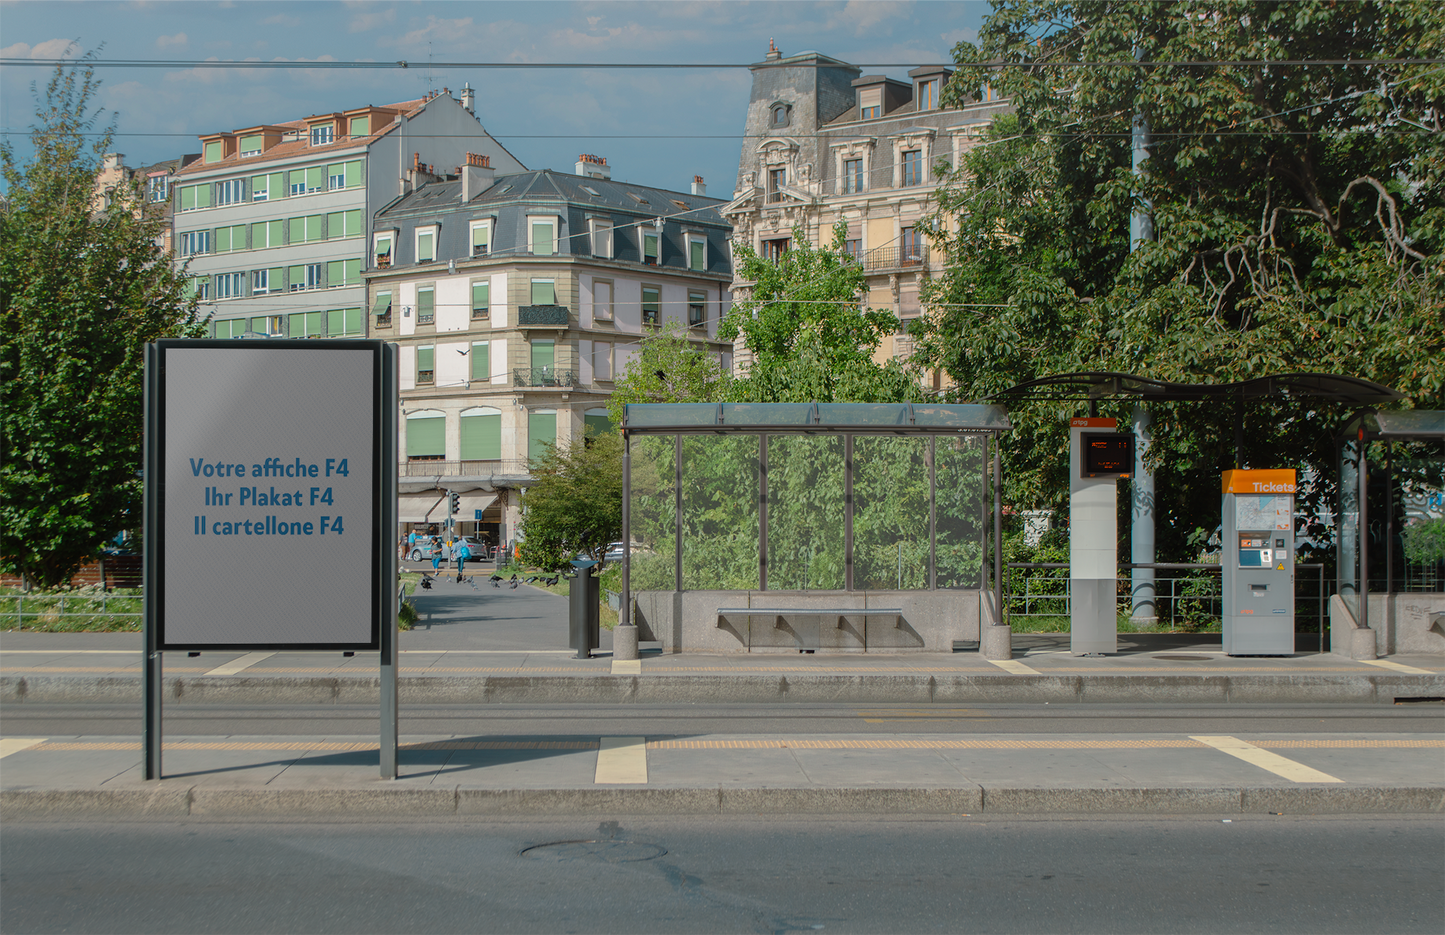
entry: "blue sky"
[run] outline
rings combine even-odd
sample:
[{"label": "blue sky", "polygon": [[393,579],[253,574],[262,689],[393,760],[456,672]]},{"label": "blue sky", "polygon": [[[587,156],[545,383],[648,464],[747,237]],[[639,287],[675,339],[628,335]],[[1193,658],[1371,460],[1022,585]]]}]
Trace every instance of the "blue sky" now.
[{"label": "blue sky", "polygon": [[[210,60],[410,62],[408,69],[306,69],[102,68],[101,105],[115,112],[119,133],[116,148],[135,166],[198,150],[197,134],[421,97],[430,87],[457,90],[468,80],[477,91],[477,109],[484,126],[528,166],[571,172],[579,152],[606,156],[616,179],[685,190],[694,174],[706,177],[709,195],[727,198],[734,187],[751,77],[745,67],[692,70],[488,70],[430,67],[427,62],[754,62],[762,59],[771,37],[786,55],[810,49],[855,63],[926,63],[947,61],[956,41],[973,38],[989,8],[983,2],[539,2],[211,2],[84,2],[0,0],[0,59],[57,58],[73,40],[83,52],[105,43],[102,59],[185,61]],[[50,72],[35,66],[0,66],[0,123],[22,157],[34,112],[31,82],[43,86]],[[867,69],[902,78],[907,67]]]}]

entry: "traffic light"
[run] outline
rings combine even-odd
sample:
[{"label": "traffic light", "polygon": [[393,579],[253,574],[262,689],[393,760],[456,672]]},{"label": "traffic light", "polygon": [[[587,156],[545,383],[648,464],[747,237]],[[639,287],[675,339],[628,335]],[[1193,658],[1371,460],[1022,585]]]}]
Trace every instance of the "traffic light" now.
[{"label": "traffic light", "polygon": [[459,493],[455,492],[449,492],[449,510],[450,514],[454,515],[458,513],[460,509],[459,504]]}]

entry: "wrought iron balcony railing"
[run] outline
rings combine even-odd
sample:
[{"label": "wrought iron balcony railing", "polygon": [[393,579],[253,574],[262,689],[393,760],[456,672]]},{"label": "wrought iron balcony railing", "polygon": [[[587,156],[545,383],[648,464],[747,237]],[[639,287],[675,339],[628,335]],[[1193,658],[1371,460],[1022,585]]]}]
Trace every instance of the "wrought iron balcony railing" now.
[{"label": "wrought iron balcony railing", "polygon": [[515,368],[513,372],[514,386],[523,387],[574,387],[579,385],[578,372],[573,370],[561,370],[549,367]]},{"label": "wrought iron balcony railing", "polygon": [[925,244],[907,248],[893,247],[883,247],[868,251],[863,254],[863,262],[866,270],[871,271],[922,266],[928,264],[929,248]]},{"label": "wrought iron balcony railing", "polygon": [[569,310],[566,306],[554,305],[531,305],[518,307],[518,326],[557,326],[566,327],[569,322]]}]

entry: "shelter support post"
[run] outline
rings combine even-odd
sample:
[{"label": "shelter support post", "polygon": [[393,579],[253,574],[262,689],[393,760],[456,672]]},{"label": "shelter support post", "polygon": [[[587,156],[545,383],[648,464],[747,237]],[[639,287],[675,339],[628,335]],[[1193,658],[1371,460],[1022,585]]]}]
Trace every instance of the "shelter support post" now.
[{"label": "shelter support post", "polygon": [[988,607],[986,613],[981,615],[980,628],[980,653],[985,659],[1004,660],[1012,658],[1012,638],[1011,627],[1005,622],[1002,603],[1003,565],[1001,548],[1002,540],[1001,461],[1001,437],[997,434],[993,435],[994,450],[993,462],[992,589],[986,592]]},{"label": "shelter support post", "polygon": [[[398,779],[399,718],[398,701],[399,634],[398,617],[400,596],[398,577],[391,555],[392,544],[398,540],[397,513],[393,507],[379,510],[377,526],[378,543],[375,552],[381,584],[381,621],[379,647],[380,683],[379,754],[381,779]],[[380,355],[382,398],[380,424],[377,428],[386,496],[384,503],[398,503],[398,490],[399,350],[396,344],[387,344]]]},{"label": "shelter support post", "polygon": [[1156,597],[1155,572],[1153,568],[1140,565],[1152,565],[1156,562],[1155,535],[1155,487],[1153,473],[1147,468],[1145,458],[1151,438],[1152,417],[1144,407],[1135,405],[1132,415],[1133,430],[1135,437],[1135,462],[1130,480],[1131,526],[1131,624],[1152,628],[1158,624]]},{"label": "shelter support post", "polygon": [[[159,556],[154,545],[159,524],[159,505],[152,493],[152,484],[147,482],[144,486],[142,560],[144,641],[143,676],[144,711],[143,736],[144,779],[162,779],[162,657],[158,647]],[[156,440],[158,392],[157,385],[159,362],[155,345],[149,343],[145,350],[144,395],[143,468],[149,478],[154,478],[160,469]]]},{"label": "shelter support post", "polygon": [[[613,659],[618,660],[634,660],[639,658],[637,630],[632,614],[630,580],[631,528],[631,437],[624,429],[623,436],[624,446],[622,459],[623,475],[622,524],[623,548],[623,576],[621,606],[619,613],[619,624],[613,635]],[[576,586],[582,586],[587,583],[580,574],[574,581]]]}]

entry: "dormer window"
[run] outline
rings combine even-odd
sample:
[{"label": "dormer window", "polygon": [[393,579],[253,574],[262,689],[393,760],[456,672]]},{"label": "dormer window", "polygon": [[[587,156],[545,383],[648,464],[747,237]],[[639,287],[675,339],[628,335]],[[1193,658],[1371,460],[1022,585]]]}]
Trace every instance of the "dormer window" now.
[{"label": "dormer window", "polygon": [[917,110],[922,111],[936,109],[940,106],[939,99],[939,90],[940,82],[937,78],[919,82],[917,88]]},{"label": "dormer window", "polygon": [[859,94],[860,119],[870,119],[882,117],[882,87],[874,87],[861,90]]},{"label": "dormer window", "polygon": [[319,146],[331,144],[334,140],[333,131],[334,131],[333,124],[327,124],[310,126],[310,146]]},{"label": "dormer window", "polygon": [[243,158],[259,155],[263,152],[263,136],[260,134],[255,134],[242,137],[240,143],[240,151],[239,155]]},{"label": "dormer window", "polygon": [[787,104],[779,102],[774,104],[771,109],[771,118],[770,122],[772,127],[779,128],[788,126],[790,122],[790,108]]}]

